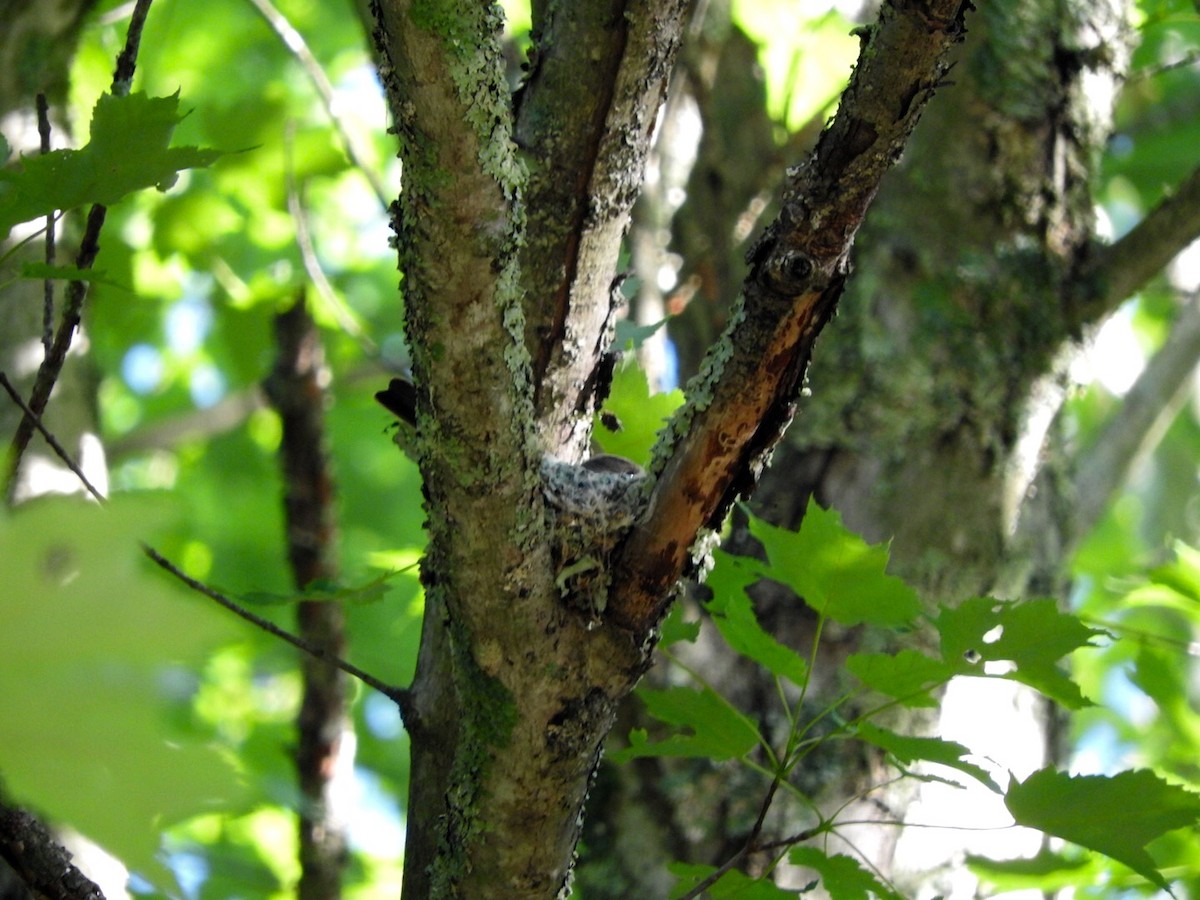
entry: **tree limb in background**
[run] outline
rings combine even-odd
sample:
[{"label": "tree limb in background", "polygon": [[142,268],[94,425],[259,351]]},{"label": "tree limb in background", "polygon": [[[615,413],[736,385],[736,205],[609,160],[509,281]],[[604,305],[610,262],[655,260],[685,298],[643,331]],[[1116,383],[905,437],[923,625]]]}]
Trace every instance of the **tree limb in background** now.
[{"label": "tree limb in background", "polygon": [[22,809],[10,807],[0,799],[0,856],[36,897],[48,900],[104,900],[104,895],[98,886],[81,873],[71,862],[71,854],[56,842],[44,825],[35,817]]},{"label": "tree limb in background", "polygon": [[1200,236],[1200,166],[1171,193],[1166,197],[1126,234],[1110,246],[1100,249],[1082,279],[1084,295],[1077,313],[1080,324],[1096,322],[1113,311],[1148,281],[1160,272],[1181,251]]},{"label": "tree limb in background", "polygon": [[267,0],[249,0],[280,39],[284,46],[298,61],[320,98],[326,113],[335,131],[339,136],[351,164],[367,179],[382,210],[387,211],[389,204],[388,193],[378,175],[367,163],[368,154],[361,141],[357,139],[338,109],[333,87],[320,63],[313,54],[303,36],[280,11]]},{"label": "tree limb in background", "polygon": [[[68,287],[62,319],[51,344],[40,366],[28,405],[34,416],[42,416],[81,321],[83,304],[88,292],[87,281],[71,281]],[[111,90],[113,96],[125,96],[129,94],[142,32],[152,0],[136,0],[124,46],[116,61]],[[99,238],[108,209],[102,204],[94,204],[89,211],[75,264],[81,270],[91,268],[99,251]],[[27,414],[21,419],[11,443],[5,475],[7,496],[11,504],[17,484],[16,475],[23,455],[35,429],[33,418]]]},{"label": "tree limb in background", "polygon": [[781,213],[747,255],[751,266],[740,301],[721,340],[710,350],[700,374],[688,387],[688,402],[677,412],[659,444],[651,473],[658,476],[648,509],[625,544],[615,570],[609,605],[614,620],[637,631],[651,627],[670,601],[670,589],[688,565],[692,546],[701,530],[718,526],[735,498],[750,492],[792,416],[815,339],[834,311],[848,271],[848,255],[856,233],[886,171],[897,161],[927,102],[949,70],[948,50],[962,39],[968,2],[942,0],[917,7],[905,3],[884,4],[877,24],[859,30],[863,50],[835,118],[806,162],[788,171]]},{"label": "tree limb in background", "polygon": [[1076,544],[1097,524],[1113,494],[1124,482],[1135,461],[1157,444],[1184,402],[1190,379],[1200,359],[1200,292],[1193,292],[1179,313],[1164,344],[1154,355],[1126,395],[1117,411],[1082,458],[1075,477],[1073,515],[1069,536]]},{"label": "tree limb in background", "polygon": [[[339,575],[336,554],[335,489],[330,469],[323,423],[328,376],[319,334],[301,294],[291,308],[276,317],[275,330],[278,355],[274,369],[265,383],[265,392],[282,420],[281,460],[288,553],[295,586],[302,590],[321,582],[332,582]],[[336,796],[352,769],[352,743],[348,741],[347,683],[339,670],[322,664],[307,654],[301,657],[304,692],[298,721],[297,770],[304,805],[299,814],[301,877],[297,894],[304,900],[333,900],[341,896],[341,882],[347,861],[344,813],[337,808]],[[297,608],[299,633],[307,641],[341,658],[346,646],[344,609],[336,602],[302,601]]]}]

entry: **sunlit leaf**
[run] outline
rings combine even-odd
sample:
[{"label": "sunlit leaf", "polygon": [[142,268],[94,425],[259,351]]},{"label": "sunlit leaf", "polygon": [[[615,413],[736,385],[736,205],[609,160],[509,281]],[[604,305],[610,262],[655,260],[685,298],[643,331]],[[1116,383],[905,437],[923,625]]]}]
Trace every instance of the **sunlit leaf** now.
[{"label": "sunlit leaf", "polygon": [[32,262],[26,262],[21,265],[21,277],[31,279],[52,279],[70,281],[82,281],[94,284],[102,284],[128,291],[128,286],[119,284],[109,279],[106,271],[93,269],[82,269],[72,266],[52,266],[44,263]]},{"label": "sunlit leaf", "polygon": [[871,545],[843,525],[837,511],[823,509],[810,499],[799,533],[790,531],[751,517],[750,531],[766,548],[770,564],[760,570],[762,575],[789,585],[812,609],[846,626],[869,624],[886,627],[901,627],[911,624],[921,612],[920,602],[915,592],[900,579],[885,573],[889,553],[884,545]]},{"label": "sunlit leaf", "polygon": [[959,743],[938,738],[903,736],[877,726],[869,722],[863,722],[856,730],[857,736],[866,741],[887,751],[905,766],[921,761],[933,762],[959,771],[978,781],[996,793],[1001,793],[1001,788],[985,769],[964,759],[972,752],[968,748]]},{"label": "sunlit leaf", "polygon": [[1113,776],[1071,776],[1047,767],[1009,788],[1005,803],[1017,822],[1106,855],[1126,865],[1160,888],[1167,890],[1168,884],[1145,849],[1149,843],[1174,830],[1194,825],[1200,820],[1200,796],[1164,781],[1148,770],[1126,771]]},{"label": "sunlit leaf", "polygon": [[390,588],[390,582],[398,572],[388,572],[360,585],[341,586],[329,583],[314,583],[302,592],[285,594],[260,591],[253,591],[234,594],[223,592],[251,606],[287,605],[302,602],[338,602],[346,604],[362,604],[378,602],[384,598]]},{"label": "sunlit leaf", "polygon": [[936,707],[938,703],[931,690],[949,681],[957,668],[912,649],[905,649],[896,654],[870,653],[853,654],[846,660],[846,669],[868,688],[901,701],[904,705],[912,707]]},{"label": "sunlit leaf", "polygon": [[996,860],[970,855],[966,858],[967,867],[987,883],[1002,891],[1029,890],[1052,892],[1073,887],[1087,887],[1097,884],[1103,874],[1104,856],[1072,848],[1073,853],[1063,853],[1044,848],[1035,857]]},{"label": "sunlit leaf", "polygon": [[710,688],[695,689],[676,687],[664,690],[640,689],[636,692],[651,715],[660,721],[686,730],[660,741],[651,744],[645,731],[636,730],[630,734],[630,747],[610,754],[619,761],[644,756],[708,757],[716,760],[740,758],[758,744],[758,730],[751,720],[735,710]]},{"label": "sunlit leaf", "polygon": [[[796,892],[779,888],[768,878],[754,879],[735,869],[723,873],[719,879],[704,891],[703,896],[719,900],[786,900],[794,900]],[[716,867],[703,865],[676,862],[670,864],[667,869],[680,880],[672,888],[671,897],[679,897],[693,889],[716,871]]]},{"label": "sunlit leaf", "polygon": [[814,869],[820,876],[822,884],[832,900],[870,900],[875,897],[881,900],[902,900],[901,896],[880,881],[855,860],[845,855],[830,856],[813,847],[795,847],[788,852],[789,863]]},{"label": "sunlit leaf", "polygon": [[210,165],[223,154],[219,151],[187,147],[169,148],[172,132],[183,117],[178,113],[179,96],[153,98],[137,93],[124,97],[102,94],[93,111],[89,143],[79,150],[57,150],[42,155],[23,157],[19,162],[0,171],[0,239],[16,224],[38,218],[57,210],[71,209],[94,203],[112,205],[130,193],[152,187],[165,190],[173,184],[180,170]]},{"label": "sunlit leaf", "polygon": [[680,390],[651,394],[645,374],[632,359],[618,365],[613,375],[611,394],[604,404],[604,411],[616,417],[621,429],[615,432],[598,422],[593,433],[594,440],[604,452],[625,457],[643,466],[647,464],[656,435],[673,412],[684,401]]},{"label": "sunlit leaf", "polygon": [[1060,612],[1053,600],[1046,598],[1021,602],[1009,602],[986,598],[972,598],[953,608],[943,608],[935,623],[940,633],[943,660],[963,674],[985,675],[988,663],[1012,663],[1012,671],[993,673],[1029,685],[1072,710],[1091,704],[1060,667],[1066,655],[1090,644],[1104,632],[1089,627],[1074,616]]},{"label": "sunlit leaf", "polygon": [[744,590],[747,580],[755,580],[754,572],[740,562],[738,558],[717,549],[714,553],[715,567],[706,582],[713,592],[713,598],[706,605],[715,625],[728,644],[738,653],[759,663],[770,672],[800,685],[807,679],[808,665],[800,655],[764,631],[755,616],[750,599]]}]

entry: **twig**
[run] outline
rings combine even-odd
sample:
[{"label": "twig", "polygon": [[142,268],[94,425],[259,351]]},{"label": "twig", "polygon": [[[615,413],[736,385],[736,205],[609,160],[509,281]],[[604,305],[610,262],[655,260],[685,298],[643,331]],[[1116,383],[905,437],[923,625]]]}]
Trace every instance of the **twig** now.
[{"label": "twig", "polygon": [[773,779],[762,801],[758,815],[749,835],[741,848],[713,872],[685,894],[678,900],[693,900],[718,881],[726,873],[731,870],[752,852],[772,847],[776,842],[760,845],[757,842],[761,834],[765,819],[781,781],[778,774]]},{"label": "twig", "polygon": [[307,216],[298,187],[295,182],[292,154],[294,126],[289,122],[286,137],[286,176],[288,208],[296,227],[296,240],[306,272],[342,328],[359,343],[365,354],[370,357],[378,356],[378,347],[365,331],[353,313],[339,296],[323,270],[315,250]]},{"label": "twig", "polygon": [[1180,311],[1164,344],[1154,355],[1125,397],[1118,411],[1104,428],[1080,463],[1074,489],[1075,502],[1069,537],[1077,541],[1087,534],[1099,519],[1112,493],[1123,483],[1135,461],[1159,440],[1173,419],[1185,397],[1185,388],[1200,356],[1200,292],[1196,292]]},{"label": "twig", "polygon": [[297,60],[313,85],[324,106],[326,113],[340,138],[349,160],[367,179],[382,209],[386,212],[390,204],[388,193],[376,172],[366,164],[366,155],[344,120],[338,113],[333,88],[321,65],[312,53],[302,35],[269,0],[249,0],[276,33],[286,48]]},{"label": "twig", "polygon": [[51,448],[60,459],[78,478],[91,495],[101,503],[105,502],[106,498],[90,481],[79,465],[74,461],[66,450],[50,431],[46,429],[41,420],[26,404],[4,373],[0,371],[0,384],[12,400],[33,423],[34,428],[41,434]]},{"label": "twig", "polygon": [[[11,503],[15,494],[19,465],[35,429],[34,420],[43,414],[81,320],[82,307],[89,289],[86,281],[72,281],[68,286],[63,317],[52,343],[40,365],[28,405],[29,412],[24,415],[12,439],[5,476],[7,497]],[[127,32],[125,45],[116,62],[111,92],[118,97],[128,95],[143,27],[152,0],[137,0]],[[89,210],[84,233],[76,259],[76,267],[81,270],[91,268],[99,251],[99,239],[106,215],[106,206],[95,203]]]},{"label": "twig", "polygon": [[192,578],[148,545],[142,544],[143,552],[157,565],[175,577],[190,588],[208,597],[246,621],[311,656],[343,671],[393,700],[399,708],[406,726],[413,722],[410,690],[389,685],[365,671],[319,647],[315,646],[248,610],[223,594]]},{"label": "twig", "polygon": [[[43,321],[42,340],[45,356],[50,353],[53,341],[54,280],[48,277],[44,280],[43,293]],[[36,106],[41,154],[50,153],[51,145],[51,129],[47,99],[45,93],[39,92],[36,96]],[[47,214],[45,232],[45,253],[44,258],[47,266],[53,266],[56,260],[55,221],[55,210]]]}]

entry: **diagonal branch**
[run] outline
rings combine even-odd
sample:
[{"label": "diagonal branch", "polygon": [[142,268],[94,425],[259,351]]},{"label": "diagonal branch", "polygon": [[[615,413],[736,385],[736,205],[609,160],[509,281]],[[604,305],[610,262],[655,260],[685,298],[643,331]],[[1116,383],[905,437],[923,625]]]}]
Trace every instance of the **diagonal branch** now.
[{"label": "diagonal branch", "polygon": [[249,623],[330,666],[336,667],[396,702],[407,728],[413,726],[410,693],[407,689],[389,685],[369,673],[334,655],[326,649],[296,636],[240,605],[222,593],[189,576],[149,545],[142,544],[143,553],[155,564],[193,590],[208,597]]},{"label": "diagonal branch", "polygon": [[1124,236],[1111,245],[1097,251],[1081,282],[1088,294],[1081,302],[1077,315],[1079,325],[1097,321],[1113,311],[1148,281],[1159,273],[1181,251],[1200,236],[1200,166]]},{"label": "diagonal branch", "polygon": [[859,61],[833,121],[806,162],[788,171],[781,213],[749,253],[750,271],[739,303],[721,340],[709,351],[700,375],[688,386],[688,399],[661,438],[651,470],[657,477],[647,510],[623,546],[608,604],[616,623],[638,630],[652,626],[666,609],[671,587],[689,563],[689,551],[701,529],[717,527],[736,496],[749,492],[792,416],[815,339],[832,314],[847,276],[850,246],[885,172],[897,161],[926,104],[949,70],[948,52],[964,35],[964,16],[971,3],[949,0],[917,4],[896,1],[883,5],[877,24],[859,31],[862,43]]},{"label": "diagonal branch", "polygon": [[1099,520],[1112,495],[1124,482],[1131,468],[1144,453],[1156,445],[1174,418],[1186,397],[1186,388],[1200,358],[1200,293],[1193,293],[1178,315],[1165,342],[1151,359],[1123,400],[1119,408],[1081,460],[1072,493],[1074,498],[1068,540],[1073,545],[1086,536]]},{"label": "diagonal branch", "polygon": [[105,900],[102,891],[71,862],[71,854],[56,842],[44,824],[26,810],[8,806],[0,797],[0,857],[33,893],[29,895],[48,900]]}]

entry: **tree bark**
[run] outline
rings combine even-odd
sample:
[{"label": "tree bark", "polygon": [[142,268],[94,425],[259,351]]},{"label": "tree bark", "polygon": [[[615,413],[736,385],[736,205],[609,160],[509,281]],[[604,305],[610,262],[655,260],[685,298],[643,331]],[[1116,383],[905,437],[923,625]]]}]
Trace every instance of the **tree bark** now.
[{"label": "tree bark", "polygon": [[504,84],[494,14],[468,5],[375,4],[375,41],[405,166],[405,187],[394,213],[416,385],[416,454],[423,476],[431,545],[422,566],[427,610],[408,726],[414,747],[404,890],[415,897],[551,897],[567,889],[584,798],[616,707],[645,669],[656,631],[701,530],[718,525],[735,496],[752,488],[765,458],[790,419],[812,345],[841,292],[850,243],[886,169],[896,160],[945,71],[945,53],[962,35],[965,4],[888,5],[863,37],[863,55],[840,112],[808,163],[789,175],[782,215],[755,247],[743,303],[662,443],[649,476],[613,474],[582,465],[613,315],[617,254],[647,154],[653,121],[680,37],[683,4],[535,8],[536,58],[514,118]]},{"label": "tree bark", "polygon": [[[1095,166],[1109,132],[1110,102],[1123,76],[1131,34],[1126,3],[982,3],[951,73],[896,170],[888,176],[857,243],[853,274],[838,313],[814,352],[807,399],[755,497],[757,512],[778,524],[796,527],[810,496],[840,511],[847,525],[873,541],[891,541],[892,568],[931,601],[950,602],[974,596],[1064,596],[1064,556],[1080,535],[1073,494],[1072,455],[1055,420],[1066,390],[1065,365],[1077,338],[1200,231],[1186,216],[1187,201],[1174,199],[1146,218],[1169,236],[1138,245],[1154,248],[1154,265],[1139,266],[1140,280],[1123,281],[1129,250],[1100,246],[1093,235]],[[646,804],[673,809],[624,862],[599,861],[610,887],[594,896],[623,896],[640,877],[640,860],[648,854],[718,864],[738,849],[754,818],[736,798],[756,790],[700,764],[647,761],[611,774],[588,844],[621,849],[605,837],[649,814]],[[879,759],[845,754],[813,760],[796,781],[831,808],[882,778]],[[760,722],[779,718],[774,692],[756,687],[754,668],[733,662],[718,642],[701,640],[688,662],[705,672],[721,672],[721,688]],[[784,642],[801,650],[811,647],[810,619],[795,596],[759,589],[758,614]],[[859,633],[824,634],[814,706],[839,692],[838,661],[858,649]],[[916,857],[895,859],[896,829],[881,826],[857,830],[854,841],[884,873],[911,868]],[[1056,723],[1039,704],[1013,700],[1016,718],[1044,758],[1055,753]],[[876,794],[847,813],[847,818],[902,818],[911,797]],[[745,190],[720,202],[694,191],[676,219],[688,222],[691,205],[745,210]],[[732,295],[711,266],[698,272],[705,297]],[[774,838],[798,830],[803,822],[782,809],[769,830]],[[924,857],[931,866],[946,862],[961,845],[938,831],[939,855]],[[697,259],[695,235],[679,224],[677,253]],[[731,217],[700,231],[699,240],[736,231]],[[725,314],[696,297],[692,314],[701,319]],[[664,799],[662,785],[682,785]],[[1177,193],[1190,197],[1192,178]],[[908,888],[922,876],[907,872]]]}]

